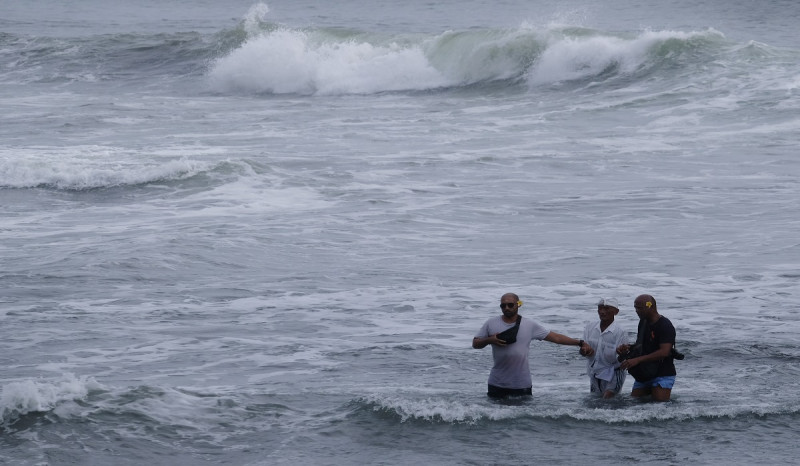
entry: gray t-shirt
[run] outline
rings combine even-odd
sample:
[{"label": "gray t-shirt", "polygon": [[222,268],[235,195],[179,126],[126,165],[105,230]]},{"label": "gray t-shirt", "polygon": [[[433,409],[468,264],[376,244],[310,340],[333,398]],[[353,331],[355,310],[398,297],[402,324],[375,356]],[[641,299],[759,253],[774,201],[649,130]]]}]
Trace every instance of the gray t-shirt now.
[{"label": "gray t-shirt", "polygon": [[[530,319],[522,318],[515,343],[503,347],[496,345],[491,345],[494,362],[489,378],[488,383],[498,387],[516,389],[522,389],[531,387],[532,383],[528,359],[531,340],[542,340],[549,334],[549,330]],[[487,320],[475,336],[479,338],[485,338],[513,327],[513,323],[509,324],[503,321],[501,316],[496,316]]]}]

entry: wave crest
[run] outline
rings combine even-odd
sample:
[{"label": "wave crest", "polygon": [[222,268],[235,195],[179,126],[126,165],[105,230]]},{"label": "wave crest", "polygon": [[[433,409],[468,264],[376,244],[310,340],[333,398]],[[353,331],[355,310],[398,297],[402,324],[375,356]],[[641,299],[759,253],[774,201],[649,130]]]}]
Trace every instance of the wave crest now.
[{"label": "wave crest", "polygon": [[330,36],[326,38],[319,39],[306,32],[287,29],[279,29],[248,40],[239,48],[214,63],[210,72],[211,85],[217,91],[224,92],[237,91],[278,94],[365,94],[388,91],[421,90],[446,86],[448,82],[441,73],[432,66],[419,44],[409,46],[396,43],[376,44],[351,38],[341,39]]},{"label": "wave crest", "polygon": [[65,155],[46,148],[40,149],[33,149],[4,154],[0,153],[0,188],[27,188],[42,187],[76,191],[127,186],[185,179],[216,169],[217,165],[183,158],[145,166],[140,161],[132,160],[127,162],[113,154],[107,154],[105,149],[92,148],[82,148],[81,154]]},{"label": "wave crest", "polygon": [[208,79],[216,92],[238,92],[268,94],[362,94],[398,91],[418,91],[496,83],[527,83],[532,86],[580,80],[607,80],[617,76],[659,70],[663,65],[692,67],[692,60],[697,50],[715,51],[713,43],[724,36],[715,30],[697,32],[647,31],[628,37],[582,28],[555,26],[538,29],[525,25],[515,29],[481,29],[462,31],[447,31],[438,35],[381,35],[356,31],[316,29],[302,30],[266,23],[267,7],[251,9],[241,27],[247,35],[241,44],[211,64]]},{"label": "wave crest", "polygon": [[716,39],[723,38],[719,31],[709,30],[704,32],[648,31],[631,38],[597,34],[560,35],[549,40],[547,46],[528,73],[528,81],[531,85],[603,78],[608,79],[613,76],[628,76],[655,70],[664,67],[682,66],[691,67],[691,59],[685,60],[686,55],[691,56],[697,50],[705,50]]},{"label": "wave crest", "polygon": [[399,395],[382,395],[375,394],[362,397],[354,402],[363,409],[397,418],[402,422],[417,421],[427,423],[472,424],[488,421],[492,422],[510,419],[570,419],[614,424],[625,423],[645,423],[657,420],[687,420],[709,418],[746,418],[772,415],[797,414],[800,410],[800,405],[768,404],[758,402],[727,405],[699,405],[693,402],[683,403],[678,400],[668,403],[643,403],[626,397],[610,400],[587,398],[582,403],[565,406],[563,402],[544,401],[539,399],[496,402],[487,399],[475,400],[456,400],[449,396],[417,398]]},{"label": "wave crest", "polygon": [[71,374],[66,374],[60,380],[52,381],[40,381],[28,380],[10,383],[2,387],[2,394],[0,394],[0,422],[7,425],[30,413],[51,411],[59,404],[66,401],[86,399],[90,390],[95,390],[103,388],[92,378],[88,377],[77,378]]}]

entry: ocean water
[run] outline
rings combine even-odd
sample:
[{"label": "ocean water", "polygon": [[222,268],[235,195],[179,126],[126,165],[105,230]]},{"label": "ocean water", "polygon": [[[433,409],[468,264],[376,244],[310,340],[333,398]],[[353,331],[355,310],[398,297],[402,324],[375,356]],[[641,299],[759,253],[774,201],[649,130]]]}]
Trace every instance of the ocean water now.
[{"label": "ocean water", "polygon": [[[800,287],[800,161],[796,147],[800,134],[800,4],[792,1],[419,1],[106,1],[0,0],[0,463],[17,465],[376,464],[776,464],[796,462],[800,400]],[[573,348],[535,341],[531,347],[532,399],[498,404],[485,397],[491,350],[472,350],[471,338],[508,290],[522,296],[521,313],[560,333],[579,337],[600,296],[617,297],[623,306],[617,320],[634,335],[637,320],[631,302],[640,293],[652,293],[677,330],[678,347],[685,353],[670,403],[636,402],[626,395],[607,401],[590,396],[582,359]]]}]

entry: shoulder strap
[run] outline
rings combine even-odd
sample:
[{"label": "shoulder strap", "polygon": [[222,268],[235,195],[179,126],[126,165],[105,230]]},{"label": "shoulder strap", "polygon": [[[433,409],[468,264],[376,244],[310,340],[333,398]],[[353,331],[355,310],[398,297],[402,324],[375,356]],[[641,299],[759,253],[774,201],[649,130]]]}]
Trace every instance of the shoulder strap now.
[{"label": "shoulder strap", "polygon": [[637,332],[637,339],[636,344],[643,344],[644,342],[645,334],[649,331],[649,327],[648,323],[645,318],[640,320]]},{"label": "shoulder strap", "polygon": [[518,313],[517,318],[515,323],[515,327],[517,328],[521,325],[520,324],[522,318]]}]

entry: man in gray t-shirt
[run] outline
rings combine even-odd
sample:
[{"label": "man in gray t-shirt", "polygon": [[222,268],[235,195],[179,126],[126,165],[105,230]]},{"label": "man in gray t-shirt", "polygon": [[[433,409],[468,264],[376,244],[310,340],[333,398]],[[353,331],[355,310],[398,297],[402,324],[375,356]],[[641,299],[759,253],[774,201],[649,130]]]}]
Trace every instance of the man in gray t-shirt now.
[{"label": "man in gray t-shirt", "polygon": [[473,339],[472,346],[478,350],[491,344],[494,363],[488,380],[488,395],[493,398],[504,398],[509,396],[532,395],[532,384],[528,358],[530,343],[534,339],[547,341],[563,345],[579,346],[582,354],[591,356],[593,349],[581,339],[574,339],[552,331],[529,319],[523,319],[518,314],[518,310],[522,303],[515,293],[506,293],[501,298],[500,304],[502,315],[493,317],[487,320]]}]

